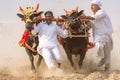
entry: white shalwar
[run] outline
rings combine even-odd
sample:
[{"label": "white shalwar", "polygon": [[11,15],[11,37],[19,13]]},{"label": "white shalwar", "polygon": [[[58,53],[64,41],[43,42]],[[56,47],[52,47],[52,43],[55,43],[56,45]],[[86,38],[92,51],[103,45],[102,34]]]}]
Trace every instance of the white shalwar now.
[{"label": "white shalwar", "polygon": [[42,22],[40,23],[36,26],[35,26],[33,31],[31,32],[34,34],[38,33],[39,40],[39,44],[37,48],[38,53],[43,56],[43,58],[45,61],[48,67],[49,68],[53,68],[55,67],[54,60],[54,59],[58,62],[56,63],[61,63],[62,59],[59,51],[58,45],[59,43],[57,39],[57,35],[62,36],[60,37],[66,38],[68,35],[68,31],[66,30],[59,29],[61,28],[56,25],[57,24],[51,23],[49,26],[46,22]]},{"label": "white shalwar", "polygon": [[113,47],[112,35],[113,31],[112,25],[109,17],[104,10],[101,9],[97,11],[96,14],[95,14],[91,16],[95,18],[96,19],[90,22],[92,22],[93,36],[95,45],[98,47],[98,56],[102,57],[100,58],[105,58],[105,64],[109,64],[110,63],[110,59],[111,51]]}]

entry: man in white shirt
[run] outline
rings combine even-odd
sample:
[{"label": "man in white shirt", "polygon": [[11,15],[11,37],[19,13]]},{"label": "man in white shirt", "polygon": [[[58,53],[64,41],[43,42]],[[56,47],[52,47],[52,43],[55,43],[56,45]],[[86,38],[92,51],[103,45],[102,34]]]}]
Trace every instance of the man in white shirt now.
[{"label": "man in white shirt", "polygon": [[100,64],[99,62],[98,67],[100,67],[104,65],[105,63],[105,70],[109,70],[110,66],[111,51],[113,47],[112,35],[113,31],[112,24],[109,17],[105,11],[101,9],[102,7],[102,5],[100,1],[99,0],[95,0],[91,2],[91,9],[93,13],[92,17],[95,19],[90,22],[92,22],[93,36],[94,41],[95,45],[96,47],[97,45],[98,51],[98,55],[101,59]]},{"label": "man in white shirt", "polygon": [[65,28],[65,30],[60,29],[60,27],[59,27],[55,24],[52,22],[53,16],[53,15],[52,11],[49,11],[45,12],[45,22],[41,22],[36,26],[35,26],[33,31],[31,32],[34,34],[38,33],[39,40],[39,44],[37,49],[38,53],[42,55],[44,60],[45,60],[46,64],[47,64],[48,68],[55,68],[54,58],[57,62],[58,64],[58,67],[60,67],[62,59],[60,54],[58,45],[59,43],[57,38],[57,34],[58,35],[64,38],[66,38],[68,36],[68,32]]}]

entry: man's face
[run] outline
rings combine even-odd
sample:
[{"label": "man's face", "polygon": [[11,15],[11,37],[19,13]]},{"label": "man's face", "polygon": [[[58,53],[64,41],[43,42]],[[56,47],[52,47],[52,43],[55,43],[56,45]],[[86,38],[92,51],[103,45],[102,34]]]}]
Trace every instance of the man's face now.
[{"label": "man's face", "polygon": [[93,13],[95,13],[100,9],[98,5],[96,4],[91,4],[91,9]]},{"label": "man's face", "polygon": [[51,24],[53,17],[53,16],[49,13],[45,15],[46,21],[46,22],[48,25]]}]

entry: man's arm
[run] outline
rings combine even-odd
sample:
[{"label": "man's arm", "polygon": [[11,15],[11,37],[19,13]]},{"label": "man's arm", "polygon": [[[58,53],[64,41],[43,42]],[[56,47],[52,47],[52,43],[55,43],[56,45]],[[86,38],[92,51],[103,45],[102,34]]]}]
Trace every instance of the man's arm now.
[{"label": "man's arm", "polygon": [[62,29],[59,27],[57,27],[57,31],[58,35],[64,38],[68,37],[68,31],[69,27],[65,24],[64,25],[64,29]]},{"label": "man's arm", "polygon": [[94,15],[91,16],[94,18],[96,19],[94,20],[99,19],[105,17],[106,13],[104,12],[106,11],[100,10]]}]

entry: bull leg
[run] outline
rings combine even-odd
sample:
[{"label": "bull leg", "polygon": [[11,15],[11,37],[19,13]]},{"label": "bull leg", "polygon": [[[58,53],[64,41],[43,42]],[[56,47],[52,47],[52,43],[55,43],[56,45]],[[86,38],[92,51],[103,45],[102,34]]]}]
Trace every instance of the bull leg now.
[{"label": "bull leg", "polygon": [[36,72],[34,64],[34,58],[31,51],[30,50],[26,48],[26,51],[30,61],[31,67],[32,72]]},{"label": "bull leg", "polygon": [[37,69],[39,69],[39,67],[43,58],[40,54],[38,54],[39,56],[37,63]]},{"label": "bull leg", "polygon": [[69,51],[67,47],[64,43],[63,49],[64,48],[67,55],[67,59],[68,58],[70,62],[72,67],[73,67],[73,68],[75,71],[77,67],[75,65],[72,59],[72,52],[71,54],[70,49]]},{"label": "bull leg", "polygon": [[81,55],[80,53],[80,58],[79,63],[78,64],[80,69],[82,66],[82,64],[86,54],[86,51],[82,51]]},{"label": "bull leg", "polygon": [[72,67],[74,66],[74,63],[72,59],[72,54],[71,53],[67,53],[67,56],[70,62]]},{"label": "bull leg", "polygon": [[72,67],[75,65],[72,59],[72,55],[69,50],[66,49],[66,53],[68,58],[70,62]]},{"label": "bull leg", "polygon": [[72,67],[73,67],[74,70],[78,69],[77,68],[72,59],[72,54],[71,53],[67,53],[67,56],[70,62]]}]

